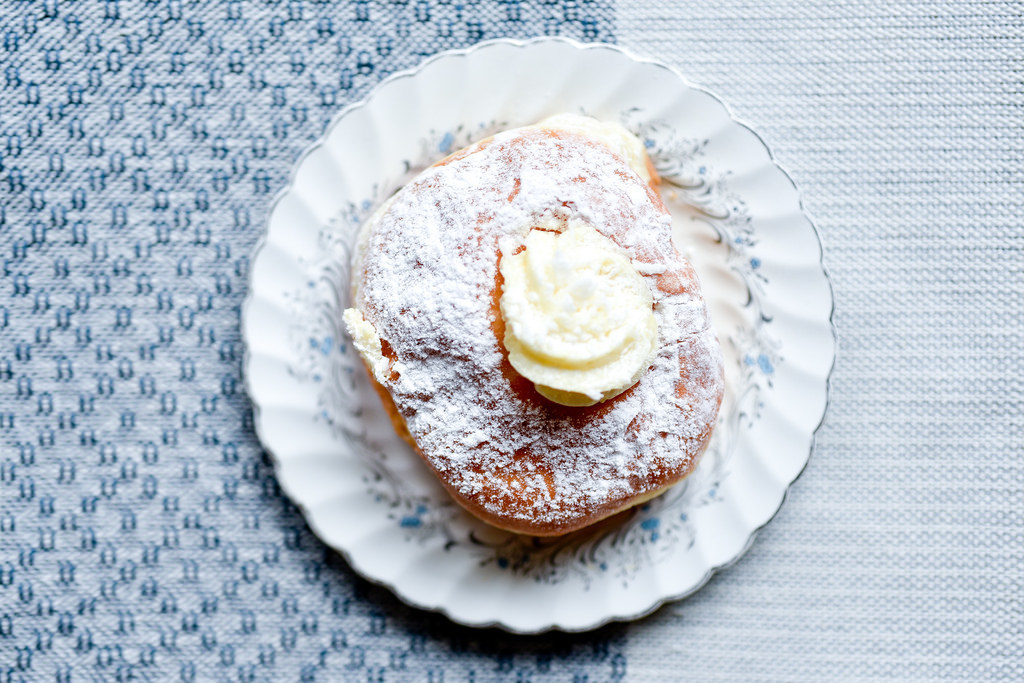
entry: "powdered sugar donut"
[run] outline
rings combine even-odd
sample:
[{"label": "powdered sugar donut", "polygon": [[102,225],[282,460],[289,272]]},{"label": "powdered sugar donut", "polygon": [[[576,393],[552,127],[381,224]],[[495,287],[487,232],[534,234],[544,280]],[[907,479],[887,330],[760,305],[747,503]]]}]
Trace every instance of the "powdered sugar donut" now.
[{"label": "powdered sugar donut", "polygon": [[[345,322],[395,423],[457,501],[481,519],[507,530],[537,535],[555,535],[573,531],[657,495],[692,471],[710,438],[723,393],[722,357],[693,268],[673,246],[671,219],[657,194],[643,150],[595,128],[596,123],[571,117],[547,124],[511,130],[465,148],[424,171],[387,202],[362,229],[353,266],[353,308],[345,312]],[[551,387],[525,376],[510,361],[506,340],[554,325],[544,317],[510,323],[512,305],[502,299],[510,260],[549,237],[528,238],[533,230],[561,235],[578,229],[588,231],[572,247],[579,263],[565,267],[557,254],[544,271],[533,265],[529,277],[574,277],[558,296],[604,296],[585,313],[552,304],[546,308],[570,321],[558,344],[525,351],[557,366],[551,383],[587,380],[579,391],[569,384]],[[610,285],[592,282],[613,268],[604,266],[580,275],[588,265],[579,244],[630,265],[650,294],[638,315],[654,316],[643,329],[656,329],[656,337],[628,337],[616,327],[623,303],[608,294]],[[585,346],[609,368],[625,357],[613,344],[627,345],[639,362],[637,374],[606,391],[607,371],[596,372],[593,358],[572,355]],[[592,405],[561,405],[547,396],[591,396]],[[555,347],[568,349],[569,360],[548,358]],[[546,295],[531,299],[546,306]]]}]

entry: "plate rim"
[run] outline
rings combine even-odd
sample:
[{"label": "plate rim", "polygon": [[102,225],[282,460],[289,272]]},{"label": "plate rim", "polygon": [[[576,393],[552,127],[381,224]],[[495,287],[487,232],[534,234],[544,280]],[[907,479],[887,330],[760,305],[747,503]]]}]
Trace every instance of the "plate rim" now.
[{"label": "plate rim", "polygon": [[[253,429],[261,449],[269,456],[276,481],[289,501],[299,509],[305,522],[323,544],[339,554],[353,571],[369,582],[386,588],[402,602],[414,608],[442,614],[453,623],[474,628],[498,628],[517,635],[534,635],[554,631],[573,633],[589,632],[613,622],[628,622],[641,619],[659,610],[667,603],[680,601],[694,594],[706,585],[715,574],[730,567],[746,555],[759,533],[777,517],[789,496],[793,485],[801,478],[815,452],[818,437],[832,403],[832,380],[838,353],[839,338],[834,318],[836,305],[834,282],[824,258],[824,247],[819,228],[806,207],[803,194],[788,170],[777,158],[772,149],[757,131],[736,115],[728,104],[713,92],[689,80],[675,67],[655,59],[640,56],[629,49],[615,44],[600,42],[587,43],[560,36],[540,36],[526,39],[498,38],[478,42],[468,47],[441,51],[422,60],[412,67],[394,72],[378,82],[360,100],[344,105],[327,123],[315,141],[304,148],[291,164],[286,182],[268,203],[261,234],[249,253],[249,271],[246,278],[247,291],[241,306],[240,335],[243,344],[242,381],[252,409]],[[398,591],[395,585],[361,570],[349,550],[328,543],[308,511],[280,477],[281,459],[266,443],[261,412],[251,381],[253,356],[250,349],[248,329],[255,296],[254,282],[256,261],[267,244],[271,219],[278,205],[295,187],[297,172],[307,158],[323,147],[331,132],[345,116],[368,105],[381,90],[393,82],[413,77],[436,61],[455,57],[464,58],[475,52],[499,45],[522,48],[541,43],[561,43],[578,50],[611,50],[634,62],[650,65],[666,71],[689,88],[711,97],[724,111],[731,121],[750,132],[766,152],[769,162],[777,168],[793,189],[800,212],[810,226],[818,247],[818,261],[829,297],[828,327],[832,338],[830,363],[825,375],[825,395],[819,419],[811,432],[807,456],[799,470],[786,485],[778,505],[763,523],[752,529],[739,551],[728,561],[712,566],[687,590],[660,597],[643,609],[627,614],[612,614],[587,625],[574,627],[552,622],[535,629],[517,629],[496,618],[488,621],[472,622],[457,618],[445,604],[428,605]]]}]

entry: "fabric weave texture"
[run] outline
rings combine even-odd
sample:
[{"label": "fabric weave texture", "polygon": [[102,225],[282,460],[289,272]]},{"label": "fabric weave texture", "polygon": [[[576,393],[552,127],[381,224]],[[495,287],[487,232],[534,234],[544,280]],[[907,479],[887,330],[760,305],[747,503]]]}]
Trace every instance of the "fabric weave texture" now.
[{"label": "fabric weave texture", "polygon": [[[802,3],[727,0],[719,3],[506,0],[90,2],[0,2],[0,658],[0,680],[606,680],[894,678],[1018,679],[1024,676],[1024,186],[1020,160],[1024,154],[1024,6],[1019,2],[906,4],[845,1],[809,7]],[[411,609],[355,575],[314,537],[280,491],[257,441],[242,384],[239,318],[251,250],[263,229],[267,208],[297,158],[341,107],[364,96],[380,79],[431,54],[494,37],[548,35],[615,43],[669,63],[719,94],[768,141],[801,188],[822,235],[835,286],[840,344],[831,408],[810,464],[780,514],[737,565],[719,574],[698,594],[636,624],[608,626],[590,634],[525,638],[455,626],[440,616]]]}]

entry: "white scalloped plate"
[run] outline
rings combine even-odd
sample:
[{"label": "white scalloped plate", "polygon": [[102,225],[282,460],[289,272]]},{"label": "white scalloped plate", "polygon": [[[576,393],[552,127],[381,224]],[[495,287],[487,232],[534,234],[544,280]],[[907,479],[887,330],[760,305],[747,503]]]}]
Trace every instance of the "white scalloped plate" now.
[{"label": "white scalloped plate", "polygon": [[[291,184],[277,197],[252,263],[250,293],[244,307],[245,370],[258,435],[275,462],[281,487],[303,510],[312,529],[366,578],[388,586],[405,601],[471,626],[495,625],[516,632],[590,629],[612,620],[637,618],[702,586],[714,571],[736,560],[779,508],[789,487],[805,466],[828,402],[828,380],[835,354],[831,286],[822,264],[820,241],[792,183],[755,133],[735,120],[723,104],[664,65],[633,57],[617,47],[546,38],[527,41],[498,40],[430,58],[416,69],[387,78],[362,102],[345,108],[297,164]],[[499,531],[478,522],[453,503],[423,463],[394,433],[339,322],[347,301],[349,247],[361,221],[416,171],[473,140],[567,110],[622,122],[644,140],[665,181],[662,193],[676,221],[677,239],[697,268],[726,357],[727,393],[713,441],[693,476],[654,501],[583,532],[555,540],[530,539]]]}]

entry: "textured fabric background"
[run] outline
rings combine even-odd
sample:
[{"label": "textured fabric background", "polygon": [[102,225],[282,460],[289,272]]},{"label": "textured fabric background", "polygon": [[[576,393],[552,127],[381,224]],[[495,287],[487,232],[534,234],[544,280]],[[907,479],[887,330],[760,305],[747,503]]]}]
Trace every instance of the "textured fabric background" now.
[{"label": "textured fabric background", "polygon": [[[891,4],[840,2],[808,8],[802,3],[539,2],[411,0],[388,2],[45,2],[0,2],[0,675],[0,680],[566,680],[908,678],[1020,679],[1024,674],[1024,179],[1024,7],[1020,2]],[[240,377],[239,306],[244,295],[248,254],[262,228],[267,205],[298,155],[336,111],[393,70],[413,65],[426,54],[487,38],[549,33],[618,43],[669,62],[722,96],[768,140],[795,178],[821,230],[835,283],[841,344],[831,408],[816,454],[781,512],[743,560],[689,599],[636,624],[610,626],[590,635],[525,638],[452,626],[441,617],[412,610],[356,577],[312,536],[278,490],[253,435]]]},{"label": "textured fabric background", "polygon": [[696,674],[737,678],[955,678],[971,680],[1024,678],[1024,178],[1024,3],[763,3],[746,0],[709,4],[654,2],[621,7],[616,32],[620,43],[664,59],[719,94],[765,138],[795,179],[821,232],[835,288],[840,343],[830,411],[811,462],[780,513],[739,564],[716,577],[702,592],[628,631],[626,654],[630,669],[671,679],[682,663]]}]

